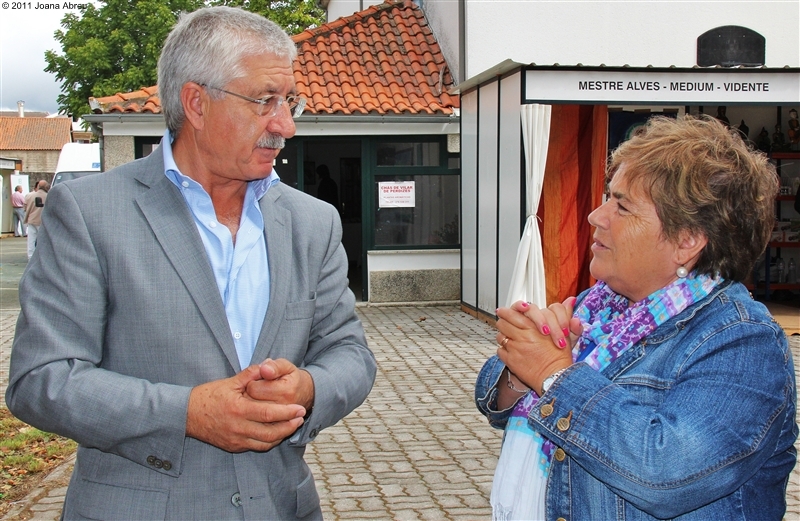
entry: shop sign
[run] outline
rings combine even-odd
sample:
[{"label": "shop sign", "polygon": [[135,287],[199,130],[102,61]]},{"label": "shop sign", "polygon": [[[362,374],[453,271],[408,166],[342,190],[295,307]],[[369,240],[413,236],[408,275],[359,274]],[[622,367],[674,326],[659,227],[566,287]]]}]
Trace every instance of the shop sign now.
[{"label": "shop sign", "polygon": [[415,181],[405,181],[403,182],[378,182],[379,208],[392,208],[415,207]]},{"label": "shop sign", "polygon": [[560,101],[571,102],[669,104],[688,105],[748,103],[752,104],[779,104],[800,102],[800,71],[784,72],[763,72],[715,69],[711,71],[684,71],[566,70],[526,70],[526,99],[530,101]]}]

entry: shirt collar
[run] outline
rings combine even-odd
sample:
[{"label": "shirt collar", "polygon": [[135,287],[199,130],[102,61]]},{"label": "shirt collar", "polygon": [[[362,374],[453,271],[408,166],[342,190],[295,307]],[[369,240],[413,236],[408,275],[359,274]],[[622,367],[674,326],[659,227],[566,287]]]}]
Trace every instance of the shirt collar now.
[{"label": "shirt collar", "polygon": [[[190,180],[192,179],[181,173],[174,160],[171,145],[174,140],[171,132],[168,128],[163,135],[162,143],[163,157],[166,177],[179,187],[184,180]],[[273,168],[269,176],[265,178],[248,182],[248,189],[253,189],[255,196],[255,200],[260,200],[263,196],[271,187],[280,182],[280,178],[274,168]]]}]

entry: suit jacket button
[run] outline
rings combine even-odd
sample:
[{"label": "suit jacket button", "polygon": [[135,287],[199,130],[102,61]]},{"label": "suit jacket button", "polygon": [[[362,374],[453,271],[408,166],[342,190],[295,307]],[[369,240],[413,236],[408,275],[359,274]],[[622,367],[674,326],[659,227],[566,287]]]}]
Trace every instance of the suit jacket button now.
[{"label": "suit jacket button", "polygon": [[231,498],[231,502],[233,506],[238,507],[240,507],[242,503],[241,497],[240,493],[236,492],[238,493],[233,494]]},{"label": "suit jacket button", "polygon": [[167,471],[171,470],[172,467],[171,462],[168,461],[164,461],[163,464],[163,469]]},{"label": "suit jacket button", "polygon": [[312,439],[316,438],[316,437],[318,434],[319,430],[315,428],[310,431],[309,436]]},{"label": "suit jacket button", "polygon": [[146,460],[149,465],[153,466],[156,460],[156,458],[155,457],[151,455],[152,456],[148,456]]},{"label": "suit jacket button", "polygon": [[163,467],[163,463],[161,460],[156,458],[153,464],[154,467],[159,469]]}]

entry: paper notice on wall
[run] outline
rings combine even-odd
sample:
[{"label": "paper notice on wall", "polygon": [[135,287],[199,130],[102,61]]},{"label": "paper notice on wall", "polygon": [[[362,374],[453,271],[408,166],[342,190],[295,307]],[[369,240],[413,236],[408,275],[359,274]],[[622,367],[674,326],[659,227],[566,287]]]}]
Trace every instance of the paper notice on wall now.
[{"label": "paper notice on wall", "polygon": [[405,181],[403,182],[378,182],[379,202],[379,208],[390,208],[415,207],[415,181]]}]

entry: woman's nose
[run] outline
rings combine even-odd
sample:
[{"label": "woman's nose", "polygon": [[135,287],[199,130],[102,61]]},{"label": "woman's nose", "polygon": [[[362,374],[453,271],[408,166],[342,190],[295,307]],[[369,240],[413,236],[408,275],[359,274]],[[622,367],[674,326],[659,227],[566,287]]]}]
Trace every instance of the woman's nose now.
[{"label": "woman's nose", "polygon": [[589,224],[595,227],[600,228],[606,228],[608,220],[605,216],[605,209],[607,208],[608,202],[606,202],[591,212],[588,216],[588,220]]}]

